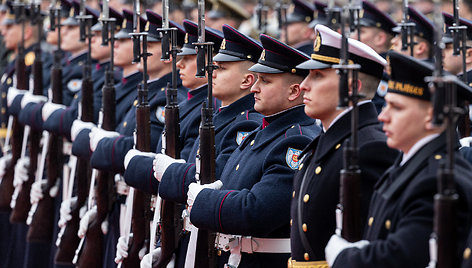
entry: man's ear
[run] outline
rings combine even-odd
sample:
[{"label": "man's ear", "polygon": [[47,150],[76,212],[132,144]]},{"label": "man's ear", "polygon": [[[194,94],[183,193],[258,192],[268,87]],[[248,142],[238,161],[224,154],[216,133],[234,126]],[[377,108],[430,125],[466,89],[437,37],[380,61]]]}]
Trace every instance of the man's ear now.
[{"label": "man's ear", "polygon": [[290,85],[289,90],[290,91],[289,94],[288,99],[291,101],[293,101],[297,99],[302,95],[302,91],[299,83],[295,84]]},{"label": "man's ear", "polygon": [[[358,93],[361,92],[362,88],[362,82],[359,78],[357,81],[357,89]],[[349,79],[349,94],[353,93],[352,92],[352,79]]]},{"label": "man's ear", "polygon": [[472,48],[467,48],[466,53],[466,64],[471,64],[472,62]]},{"label": "man's ear", "polygon": [[425,41],[420,41],[414,46],[415,56],[415,57],[418,56],[427,55],[427,49],[428,47]]},{"label": "man's ear", "polygon": [[240,86],[241,90],[248,90],[253,86],[256,81],[256,78],[254,74],[252,73],[246,73],[244,76]]},{"label": "man's ear", "polygon": [[424,126],[425,130],[430,130],[437,129],[437,127],[433,125],[432,120],[433,122],[433,105],[430,105],[427,109],[424,124],[425,124]]},{"label": "man's ear", "polygon": [[378,31],[378,32],[375,36],[375,45],[378,47],[385,47],[385,45],[387,41],[387,35],[386,33],[382,31]]}]

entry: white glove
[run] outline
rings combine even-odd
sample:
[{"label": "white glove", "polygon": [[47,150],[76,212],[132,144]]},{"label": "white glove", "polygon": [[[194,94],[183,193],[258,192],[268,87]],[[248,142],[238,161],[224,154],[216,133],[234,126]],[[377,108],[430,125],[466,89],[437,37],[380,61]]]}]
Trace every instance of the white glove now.
[{"label": "white glove", "polygon": [[472,141],[472,137],[465,137],[461,139],[460,140],[461,147],[471,147]]},{"label": "white glove", "polygon": [[34,95],[28,92],[29,93],[25,93],[23,98],[21,101],[21,108],[23,108],[29,103],[34,103],[45,102],[47,101],[47,97],[40,95]]},{"label": "white glove", "polygon": [[112,131],[107,131],[100,128],[92,128],[90,134],[89,133],[90,141],[90,149],[94,152],[98,144],[103,138],[107,138],[116,137],[120,135],[118,132]]},{"label": "white glove", "polygon": [[30,158],[26,156],[19,159],[18,160],[15,166],[14,175],[14,179],[13,183],[14,187],[17,187],[23,184],[23,182],[27,181],[28,179],[28,170],[30,162]]},{"label": "white glove", "polygon": [[0,182],[2,178],[3,179],[4,176],[6,171],[6,168],[9,164],[12,158],[12,154],[10,153],[8,153],[0,158]]},{"label": "white glove", "polygon": [[74,141],[78,134],[84,129],[91,129],[95,127],[96,127],[96,125],[90,122],[84,122],[78,119],[76,119],[75,121],[74,119],[71,129],[71,140]]},{"label": "white glove", "polygon": [[97,207],[95,205],[93,208],[87,211],[80,221],[80,224],[78,232],[78,236],[82,239],[85,235],[88,229],[89,224],[96,218],[97,211]]},{"label": "white glove", "polygon": [[76,203],[77,201],[77,197],[72,197],[72,198],[62,201],[60,209],[60,218],[58,224],[59,227],[61,228],[65,226],[67,222],[71,220],[72,218],[71,214],[72,208]]},{"label": "white glove", "polygon": [[[145,255],[142,259],[140,263],[140,268],[152,268],[152,265],[150,261],[150,260],[152,256],[152,261],[153,263],[157,262],[160,258],[161,254],[161,249],[162,248],[158,247],[151,252]],[[167,265],[166,268],[174,268],[175,266],[175,253],[174,255],[173,253],[172,258]]]},{"label": "white glove", "polygon": [[25,90],[20,90],[14,87],[10,87],[8,90],[7,97],[7,103],[8,107],[10,107],[12,103],[16,97],[16,96],[27,93],[29,91]]},{"label": "white glove", "polygon": [[[118,240],[117,247],[116,255],[115,259],[115,263],[117,263],[117,264],[123,261],[123,259],[128,257],[128,245],[126,242],[126,237],[124,236],[120,236]],[[130,241],[132,238],[132,234],[130,234]]]},{"label": "white glove", "polygon": [[52,103],[53,102],[46,102],[43,107],[42,110],[42,117],[43,121],[46,121],[49,117],[51,114],[60,109],[65,109],[66,107],[65,105]]},{"label": "white glove", "polygon": [[192,183],[189,185],[189,189],[187,193],[187,203],[189,207],[189,211],[190,211],[197,196],[203,189],[211,189],[218,190],[222,188],[223,184],[221,181],[222,180],[218,180],[212,183],[201,185],[197,183]]},{"label": "white glove", "polygon": [[35,181],[32,185],[30,194],[30,198],[31,204],[33,204],[38,203],[42,198],[43,200],[43,194],[42,190],[43,186],[47,184],[47,179],[43,179],[45,180]]},{"label": "white glove", "polygon": [[160,182],[162,177],[166,170],[171,164],[176,163],[185,163],[186,161],[182,159],[175,159],[171,157],[164,154],[156,154],[155,158],[153,162],[154,177]]},{"label": "white glove", "polygon": [[139,156],[137,155],[143,156],[150,157],[154,158],[156,155],[156,153],[148,152],[142,152],[138,150],[134,149],[130,149],[125,156],[124,161],[124,166],[126,170],[131,160],[134,156]]},{"label": "white glove", "polygon": [[330,267],[332,267],[337,257],[344,249],[349,248],[355,247],[360,249],[364,247],[370,243],[370,242],[366,240],[362,240],[352,243],[337,235],[332,235],[325,249],[325,254],[326,260],[328,263]]}]

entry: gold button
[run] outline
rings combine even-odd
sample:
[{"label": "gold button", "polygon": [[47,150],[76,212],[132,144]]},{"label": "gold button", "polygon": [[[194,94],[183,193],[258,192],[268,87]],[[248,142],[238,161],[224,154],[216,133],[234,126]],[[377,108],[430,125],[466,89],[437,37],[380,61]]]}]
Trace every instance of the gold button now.
[{"label": "gold button", "polygon": [[252,140],[250,144],[251,146],[254,145],[255,141],[256,140]]},{"label": "gold button", "polygon": [[433,157],[437,160],[443,159],[442,158],[442,156],[438,154]]},{"label": "gold button", "polygon": [[391,225],[391,221],[390,220],[386,220],[385,225],[385,227],[388,231],[390,229]]},{"label": "gold button", "polygon": [[133,106],[136,106],[138,102],[138,100],[136,100],[133,102]]},{"label": "gold button", "polygon": [[293,219],[291,219],[290,221],[290,225],[291,227],[293,223]]},{"label": "gold button", "polygon": [[308,261],[309,259],[309,254],[307,253],[305,253],[304,256],[305,261]]},{"label": "gold button", "polygon": [[307,224],[304,223],[302,226],[303,231],[306,232],[307,232]]},{"label": "gold button", "polygon": [[217,255],[220,256],[221,256],[222,253],[221,250],[218,250]]},{"label": "gold button", "polygon": [[299,167],[299,169],[300,171],[303,167],[303,163],[301,163]]},{"label": "gold button", "polygon": [[2,94],[2,98],[5,98],[6,97],[6,93],[4,91]]},{"label": "gold button", "polygon": [[340,148],[341,146],[341,144],[337,144],[335,147],[336,150]]},{"label": "gold button", "polygon": [[126,121],[123,123],[123,127],[126,127],[127,126],[127,122]]},{"label": "gold button", "polygon": [[306,203],[309,201],[309,195],[307,194],[305,194],[303,201]]},{"label": "gold button", "polygon": [[162,86],[161,91],[164,91],[166,89],[163,87]]},{"label": "gold button", "polygon": [[368,221],[369,228],[371,226],[372,226],[374,219],[373,217],[370,217]]},{"label": "gold button", "polygon": [[296,126],[292,125],[291,128],[294,128]]},{"label": "gold button", "polygon": [[239,168],[239,163],[236,167],[236,170],[240,169]]},{"label": "gold button", "polygon": [[12,78],[9,77],[7,80],[7,84],[10,85],[12,82]]},{"label": "gold button", "polygon": [[321,170],[321,167],[319,166],[315,169],[315,173],[316,175],[320,174]]},{"label": "gold button", "polygon": [[292,196],[293,199],[295,196],[295,191],[293,191]]},{"label": "gold button", "polygon": [[464,250],[463,257],[465,260],[469,259],[471,254],[471,249],[469,248],[467,248]]},{"label": "gold button", "polygon": [[241,112],[241,115],[244,115],[245,113],[246,112]]}]

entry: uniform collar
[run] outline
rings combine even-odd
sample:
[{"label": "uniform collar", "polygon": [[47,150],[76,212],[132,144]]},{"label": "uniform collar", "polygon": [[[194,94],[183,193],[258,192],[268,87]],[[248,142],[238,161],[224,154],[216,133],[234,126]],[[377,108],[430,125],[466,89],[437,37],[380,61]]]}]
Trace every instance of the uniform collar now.
[{"label": "uniform collar", "polygon": [[433,140],[441,134],[438,133],[436,134],[432,134],[427,136],[423,138],[418,141],[412,146],[407,154],[403,154],[402,159],[402,160],[399,165],[402,166],[409,160],[424,146]]}]

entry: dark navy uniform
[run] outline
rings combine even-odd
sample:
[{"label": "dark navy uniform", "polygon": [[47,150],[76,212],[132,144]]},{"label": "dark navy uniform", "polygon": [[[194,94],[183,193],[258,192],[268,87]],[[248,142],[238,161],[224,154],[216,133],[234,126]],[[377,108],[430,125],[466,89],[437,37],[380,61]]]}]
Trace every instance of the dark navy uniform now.
[{"label": "dark navy uniform", "polygon": [[[361,248],[354,247],[345,249],[335,258],[334,267],[425,267],[430,259],[428,242],[433,229],[433,220],[435,212],[433,197],[438,191],[438,172],[446,157],[446,132],[430,134],[415,143],[418,148],[409,158],[399,157],[395,163],[382,177],[380,181],[376,184],[368,215],[368,221],[364,233],[364,238],[371,243]],[[454,217],[457,255],[453,257],[454,263],[453,267],[458,267],[466,241],[471,222],[472,198],[471,166],[459,153],[455,151],[454,178],[455,188],[459,198],[455,204]],[[405,87],[389,87],[389,92],[428,101],[432,98],[428,89],[428,85],[423,79],[427,76],[431,76],[434,70],[433,66],[397,53],[391,53],[390,60],[392,72],[389,84],[394,85],[400,83]],[[458,96],[465,96],[470,99],[472,94],[467,86],[457,81]],[[416,87],[424,90],[412,92],[406,89]]]}]

